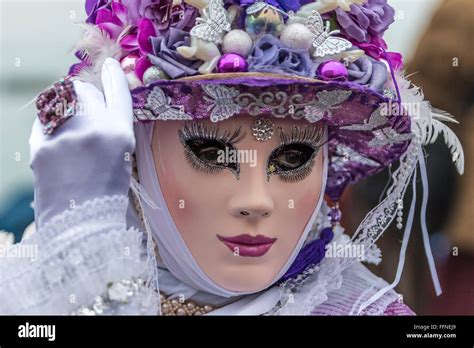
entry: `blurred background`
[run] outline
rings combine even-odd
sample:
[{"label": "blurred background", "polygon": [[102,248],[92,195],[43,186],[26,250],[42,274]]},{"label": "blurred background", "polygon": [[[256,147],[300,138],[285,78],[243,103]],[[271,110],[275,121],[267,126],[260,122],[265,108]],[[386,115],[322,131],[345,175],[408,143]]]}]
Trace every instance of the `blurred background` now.
[{"label": "blurred background", "polygon": [[[441,141],[428,148],[428,172],[430,176],[430,199],[428,209],[428,223],[433,248],[444,291],[441,297],[435,298],[418,227],[413,231],[402,281],[396,289],[404,295],[404,300],[419,314],[474,314],[474,168],[470,161],[474,147],[474,108],[473,104],[474,60],[473,54],[474,12],[474,0],[389,0],[390,4],[396,9],[396,21],[384,36],[391,51],[402,52],[408,73],[417,73],[412,77],[412,81],[423,86],[426,96],[435,105],[454,114],[463,125],[455,129],[464,146],[466,158],[465,175],[460,179],[452,168],[449,152]],[[24,230],[33,220],[32,202],[33,198],[32,177],[29,165],[28,138],[36,113],[33,101],[38,93],[63,76],[76,60],[73,54],[74,44],[80,39],[82,31],[77,24],[85,19],[84,0],[0,0],[0,229],[14,233],[17,242]],[[388,173],[382,173],[350,189],[344,197],[344,205],[351,208],[343,210],[348,232],[354,231],[366,212],[378,202],[379,196],[388,179]],[[394,278],[402,236],[400,231],[395,229],[386,233],[380,244],[384,257],[382,264],[372,270],[390,282]]]}]

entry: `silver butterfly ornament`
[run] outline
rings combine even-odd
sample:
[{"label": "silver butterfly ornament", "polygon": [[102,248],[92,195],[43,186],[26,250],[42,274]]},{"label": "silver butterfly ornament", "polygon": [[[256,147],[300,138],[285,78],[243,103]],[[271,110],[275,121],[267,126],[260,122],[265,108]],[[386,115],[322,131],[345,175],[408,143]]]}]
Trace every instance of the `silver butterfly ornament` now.
[{"label": "silver butterfly ornament", "polygon": [[315,36],[312,45],[315,49],[313,55],[315,58],[319,58],[340,53],[352,47],[351,42],[343,38],[331,36],[341,33],[339,30],[330,31],[330,23],[328,20],[324,26],[324,21],[320,14],[316,11],[313,11],[306,21],[306,25]]},{"label": "silver butterfly ornament", "polygon": [[227,10],[224,8],[222,0],[211,0],[208,6],[203,11],[202,17],[196,18],[196,25],[190,30],[190,35],[197,37],[205,41],[220,44],[222,43],[222,33],[231,31],[231,24],[229,21]]},{"label": "silver butterfly ornament", "polygon": [[351,91],[339,90],[334,90],[332,91],[324,91],[317,93],[318,100],[313,102],[310,104],[305,106],[305,119],[311,123],[317,122],[326,116],[330,118],[332,115],[332,110],[337,109],[340,107],[339,105],[348,99],[352,93]]},{"label": "silver butterfly ornament", "polygon": [[192,116],[188,114],[184,111],[184,107],[170,105],[170,98],[168,98],[163,90],[159,87],[155,86],[149,94],[147,98],[147,102],[143,109],[134,109],[135,118],[139,121],[162,120],[193,120]]},{"label": "silver butterfly ornament", "polygon": [[241,93],[236,89],[231,87],[227,87],[222,85],[208,85],[203,85],[202,87],[205,92],[208,96],[204,96],[204,99],[210,103],[207,110],[211,112],[210,118],[212,122],[216,122],[221,121],[227,119],[236,114],[240,112],[241,108],[234,100]]},{"label": "silver butterfly ornament", "polygon": [[384,104],[374,111],[371,115],[368,120],[366,120],[361,124],[357,124],[346,126],[340,128],[346,130],[361,131],[371,131],[381,126],[386,125],[389,121],[388,117],[386,114]]},{"label": "silver butterfly ornament", "polygon": [[377,148],[382,147],[386,145],[392,145],[403,142],[411,140],[414,138],[414,134],[410,133],[402,133],[404,134],[399,133],[391,127],[378,130],[373,132],[374,138],[367,144],[371,147]]}]

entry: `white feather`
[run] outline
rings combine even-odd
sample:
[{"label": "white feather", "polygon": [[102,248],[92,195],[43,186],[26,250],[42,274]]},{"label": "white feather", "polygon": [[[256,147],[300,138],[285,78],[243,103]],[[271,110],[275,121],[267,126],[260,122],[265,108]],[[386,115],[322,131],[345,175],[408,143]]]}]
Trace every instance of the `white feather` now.
[{"label": "white feather", "polygon": [[433,118],[430,131],[429,132],[432,138],[428,140],[428,143],[432,143],[436,141],[438,135],[442,134],[447,145],[451,152],[453,163],[455,163],[457,171],[462,175],[464,172],[464,154],[462,145],[460,141],[454,132],[447,126],[436,118]]},{"label": "white feather", "polygon": [[402,103],[411,107],[415,107],[420,112],[416,115],[411,115],[413,127],[412,130],[420,139],[423,145],[426,145],[435,142],[439,134],[443,135],[446,144],[451,151],[453,161],[459,173],[463,175],[464,169],[464,152],[461,143],[456,135],[444,122],[458,123],[451,114],[442,110],[438,109],[432,107],[429,101],[424,100],[424,96],[422,90],[405,78],[403,72],[396,76]]},{"label": "white feather", "polygon": [[121,59],[120,58],[124,52],[118,43],[109,37],[108,33],[93,25],[87,24],[82,25],[86,31],[82,40],[76,45],[75,50],[84,52],[85,60],[92,65],[81,70],[77,77],[80,80],[86,82],[90,82],[102,90],[101,72],[103,64],[107,58]]}]

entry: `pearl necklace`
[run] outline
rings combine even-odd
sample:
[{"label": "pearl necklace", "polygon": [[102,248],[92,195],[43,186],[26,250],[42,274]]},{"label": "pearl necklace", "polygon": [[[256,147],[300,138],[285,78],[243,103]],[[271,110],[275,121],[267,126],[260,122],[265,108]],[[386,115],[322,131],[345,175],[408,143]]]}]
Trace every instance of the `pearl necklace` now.
[{"label": "pearl necklace", "polygon": [[197,306],[194,302],[190,301],[181,301],[177,299],[167,299],[164,295],[160,294],[160,299],[161,309],[162,315],[167,316],[197,316],[205,314],[211,312],[214,308],[208,305],[202,306]]}]

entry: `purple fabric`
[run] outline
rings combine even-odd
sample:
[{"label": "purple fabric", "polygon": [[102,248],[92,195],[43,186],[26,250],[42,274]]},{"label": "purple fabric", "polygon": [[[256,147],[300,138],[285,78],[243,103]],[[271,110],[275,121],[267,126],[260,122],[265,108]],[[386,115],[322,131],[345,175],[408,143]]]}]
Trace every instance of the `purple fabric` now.
[{"label": "purple fabric", "polygon": [[308,50],[297,51],[284,46],[278,38],[268,34],[261,37],[254,45],[254,47],[248,58],[249,67],[249,71],[260,72],[294,74],[307,77],[314,77],[318,66],[311,58]]},{"label": "purple fabric", "polygon": [[[348,303],[342,303],[338,302],[336,303],[325,303],[311,312],[311,315],[318,316],[335,316],[348,315],[348,312],[344,312]],[[417,316],[406,304],[395,301],[388,305],[383,312],[378,315],[385,316]],[[364,316],[373,315],[374,306],[377,306],[377,302],[369,306],[360,314]],[[347,301],[351,301],[351,296],[346,296]]]},{"label": "purple fabric", "polygon": [[304,246],[298,254],[295,260],[287,272],[283,276],[278,282],[282,282],[295,277],[300,274],[308,268],[314,266],[318,264],[324,259],[326,246],[334,238],[334,234],[331,228],[326,228],[321,231],[320,237]]},{"label": "purple fabric", "polygon": [[384,312],[383,316],[413,316],[417,315],[413,312],[413,310],[403,303],[397,301],[392,303],[388,306]]},{"label": "purple fabric", "polygon": [[350,64],[348,67],[349,80],[353,82],[368,86],[368,87],[380,92],[383,90],[384,86],[388,79],[388,74],[387,67],[381,62],[375,60],[369,57],[364,57],[360,58],[356,61]]},{"label": "purple fabric", "polygon": [[341,32],[349,38],[361,42],[369,42],[372,36],[381,37],[386,30],[394,21],[395,10],[391,6],[387,4],[387,0],[369,0],[362,5],[354,4],[350,5],[351,11],[347,12],[339,8],[335,10],[337,20],[341,27]]},{"label": "purple fabric", "polygon": [[190,37],[189,33],[175,28],[170,28],[168,32],[163,36],[150,38],[151,44],[154,52],[148,56],[151,62],[165,72],[171,79],[175,79],[187,76],[192,76],[198,74],[198,69],[202,62],[198,60],[190,60],[183,57],[177,52],[177,48],[181,46],[190,46]]},{"label": "purple fabric", "polygon": [[[293,107],[295,114],[304,114],[304,106],[310,103],[317,102],[317,93],[326,90],[351,90],[352,94],[345,102],[332,109],[330,113],[326,113],[321,121],[327,123],[329,138],[329,154],[331,159],[328,172],[328,178],[326,193],[332,201],[337,201],[348,184],[357,182],[382,170],[388,165],[396,161],[406,150],[410,141],[388,144],[378,147],[369,146],[370,142],[376,137],[372,131],[364,131],[344,130],[339,127],[357,124],[363,124],[380,104],[389,101],[379,93],[365,86],[350,82],[326,82],[314,80],[310,82],[304,79],[297,80],[291,77],[250,77],[246,74],[235,74],[235,77],[220,80],[204,78],[196,81],[188,80],[161,80],[144,87],[138,88],[132,91],[134,108],[144,108],[148,94],[155,86],[159,86],[170,98],[170,105],[181,107],[196,120],[209,118],[210,112],[215,106],[212,101],[202,88],[204,84],[223,85],[237,89],[242,93],[253,97],[248,100],[249,104],[241,107],[241,114],[247,113],[264,94],[279,95],[285,94],[298,102],[298,106]],[[405,116],[391,116],[382,128],[393,127],[399,134],[410,133],[410,118]],[[358,155],[371,160],[373,164],[366,164],[354,158],[349,158],[343,161],[333,162],[332,158],[341,157],[336,153],[340,145],[353,149]],[[263,107],[259,110],[262,115],[281,110],[289,110],[291,103],[289,98],[284,102],[279,98],[273,98],[272,105]]]}]

